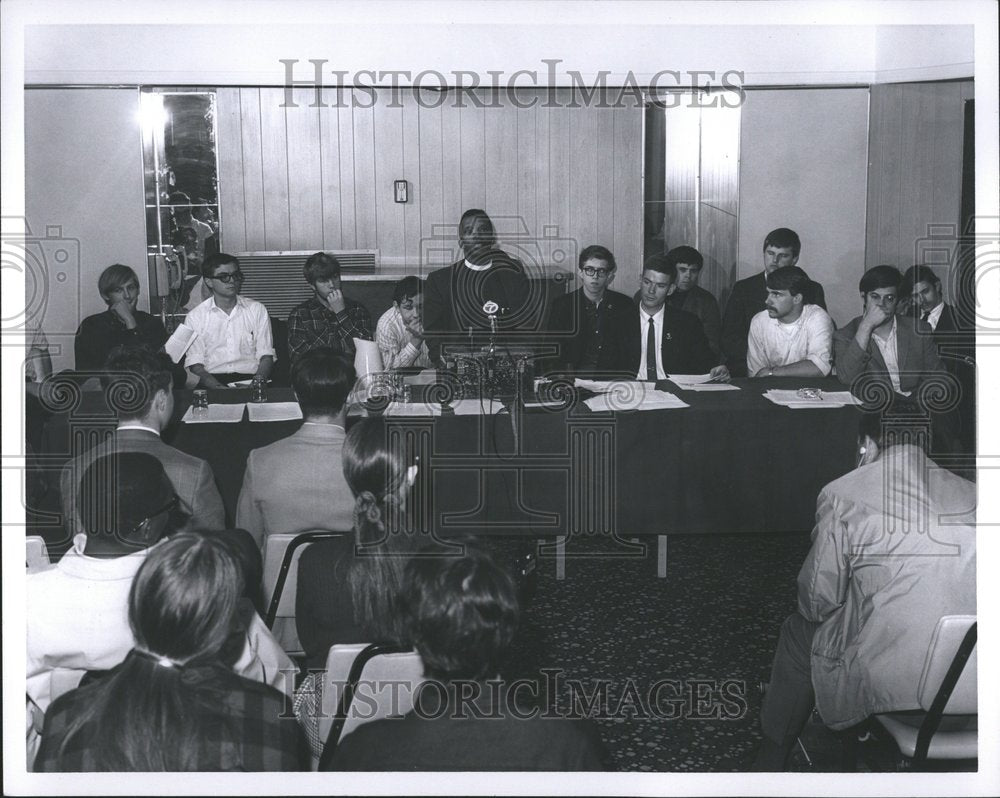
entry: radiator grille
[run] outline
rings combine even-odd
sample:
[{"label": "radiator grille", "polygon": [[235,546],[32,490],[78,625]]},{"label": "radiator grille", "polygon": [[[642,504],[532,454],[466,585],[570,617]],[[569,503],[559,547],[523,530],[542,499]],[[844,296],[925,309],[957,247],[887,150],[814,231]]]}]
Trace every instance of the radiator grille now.
[{"label": "radiator grille", "polygon": [[[261,302],[266,306],[270,316],[285,319],[293,308],[312,296],[312,288],[303,278],[303,268],[306,260],[314,251],[280,251],[236,253],[244,276],[241,294]],[[371,274],[377,272],[378,250],[354,250],[350,251],[327,251],[340,262],[343,274]]]}]

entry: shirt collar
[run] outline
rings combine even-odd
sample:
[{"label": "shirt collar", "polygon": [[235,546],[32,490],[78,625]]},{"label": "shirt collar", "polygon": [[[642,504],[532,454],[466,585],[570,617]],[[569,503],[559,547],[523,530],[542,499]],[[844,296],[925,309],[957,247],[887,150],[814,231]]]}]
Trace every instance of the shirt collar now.
[{"label": "shirt collar", "polygon": [[639,307],[640,315],[645,325],[648,324],[648,319],[652,318],[654,321],[663,318],[665,305],[664,303],[657,312],[651,315],[640,305]]},{"label": "shirt collar", "polygon": [[465,267],[473,271],[479,272],[484,271],[488,269],[492,266],[492,260],[484,264],[475,264],[471,263],[468,259],[465,259],[464,262]]},{"label": "shirt collar", "polygon": [[150,432],[160,437],[160,431],[154,428],[137,421],[133,421],[131,422],[123,422],[118,425],[117,431],[130,430],[141,430]]},{"label": "shirt collar", "polygon": [[[227,313],[216,304],[216,298],[213,294],[205,301],[210,303],[210,309],[224,313]],[[247,301],[243,296],[238,294],[236,298],[236,305],[234,306],[234,310],[237,308],[245,308],[247,305]]]}]

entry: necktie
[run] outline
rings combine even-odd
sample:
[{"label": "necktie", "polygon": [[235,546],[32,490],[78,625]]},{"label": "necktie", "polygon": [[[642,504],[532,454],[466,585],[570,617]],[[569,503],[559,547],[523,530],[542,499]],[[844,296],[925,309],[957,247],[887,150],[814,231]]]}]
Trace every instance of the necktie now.
[{"label": "necktie", "polygon": [[646,343],[646,380],[655,382],[657,379],[657,365],[655,335],[654,320],[650,316],[647,330]]},{"label": "necktie", "polygon": [[929,311],[923,311],[921,314],[921,320],[925,322],[929,322]]}]

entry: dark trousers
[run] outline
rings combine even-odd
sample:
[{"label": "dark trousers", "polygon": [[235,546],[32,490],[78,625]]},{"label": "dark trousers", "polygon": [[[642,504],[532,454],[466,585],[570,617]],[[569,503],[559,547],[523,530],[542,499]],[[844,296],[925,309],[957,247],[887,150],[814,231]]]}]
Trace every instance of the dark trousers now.
[{"label": "dark trousers", "polygon": [[761,727],[766,746],[774,755],[774,769],[781,769],[797,738],[808,720],[815,702],[811,676],[811,654],[812,640],[820,624],[806,620],[800,613],[793,613],[783,622],[772,667],[770,682],[761,707]]}]

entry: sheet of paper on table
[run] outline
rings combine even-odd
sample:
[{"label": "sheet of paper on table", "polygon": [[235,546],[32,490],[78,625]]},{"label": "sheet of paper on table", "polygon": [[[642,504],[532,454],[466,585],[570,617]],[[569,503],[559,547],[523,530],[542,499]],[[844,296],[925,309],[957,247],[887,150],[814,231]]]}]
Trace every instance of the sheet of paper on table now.
[{"label": "sheet of paper on table", "polygon": [[405,403],[401,402],[391,402],[382,415],[389,416],[401,416],[416,417],[441,416],[440,405],[433,405],[428,403],[418,402]]},{"label": "sheet of paper on table", "polygon": [[740,390],[738,387],[729,383],[723,383],[711,382],[712,379],[711,374],[676,374],[668,375],[668,379],[684,391],[725,391]]},{"label": "sheet of paper on table", "polygon": [[455,415],[495,415],[503,409],[503,404],[497,400],[483,399],[459,399],[450,403]]},{"label": "sheet of paper on table", "polygon": [[606,393],[611,391],[624,390],[631,390],[627,386],[642,386],[647,389],[652,389],[656,383],[648,382],[642,382],[631,380],[603,380],[605,381],[576,378],[574,382],[575,387],[588,390],[594,393]]},{"label": "sheet of paper on table", "polygon": [[840,408],[850,404],[861,404],[849,391],[831,392],[821,392],[815,397],[806,397],[800,396],[797,390],[770,389],[763,394],[764,397],[776,404],[794,409]]},{"label": "sheet of paper on table", "polygon": [[297,402],[278,402],[274,403],[247,403],[249,421],[254,422],[270,422],[299,420],[303,417],[300,406]]},{"label": "sheet of paper on table", "polygon": [[217,404],[210,404],[203,414],[199,414],[196,418],[193,413],[194,408],[189,407],[181,419],[183,423],[237,423],[241,421],[246,404]]},{"label": "sheet of paper on table", "polygon": [[635,384],[643,387],[638,390],[620,390],[596,396],[586,400],[585,404],[594,412],[616,412],[638,410],[652,410],[682,408],[690,406],[673,394],[648,388],[642,383]]},{"label": "sheet of paper on table", "polygon": [[163,347],[165,351],[174,363],[179,363],[182,358],[198,334],[194,329],[182,322],[175,330]]}]

